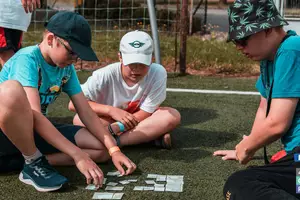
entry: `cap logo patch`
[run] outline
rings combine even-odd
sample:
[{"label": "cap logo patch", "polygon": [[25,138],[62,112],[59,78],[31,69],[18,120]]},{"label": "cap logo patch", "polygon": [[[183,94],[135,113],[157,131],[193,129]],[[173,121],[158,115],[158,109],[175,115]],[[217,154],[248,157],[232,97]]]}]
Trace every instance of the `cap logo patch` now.
[{"label": "cap logo patch", "polygon": [[143,46],[145,43],[143,43],[139,41],[135,40],[137,41],[135,41],[131,43],[128,44],[135,48],[139,48]]}]

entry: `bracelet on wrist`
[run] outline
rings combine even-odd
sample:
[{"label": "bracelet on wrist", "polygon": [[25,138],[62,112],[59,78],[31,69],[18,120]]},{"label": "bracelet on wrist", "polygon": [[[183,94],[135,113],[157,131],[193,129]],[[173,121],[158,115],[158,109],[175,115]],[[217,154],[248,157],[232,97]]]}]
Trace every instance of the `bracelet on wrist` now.
[{"label": "bracelet on wrist", "polygon": [[113,146],[115,147],[111,147],[108,152],[109,152],[109,154],[111,157],[113,153],[120,151],[120,148],[117,146]]},{"label": "bracelet on wrist", "polygon": [[111,124],[109,124],[108,127],[109,132],[113,135],[111,136],[115,136],[116,134],[113,130],[111,126]]},{"label": "bracelet on wrist", "polygon": [[119,122],[116,122],[120,130],[120,132],[124,132],[125,131],[125,127],[124,124],[118,121]]}]

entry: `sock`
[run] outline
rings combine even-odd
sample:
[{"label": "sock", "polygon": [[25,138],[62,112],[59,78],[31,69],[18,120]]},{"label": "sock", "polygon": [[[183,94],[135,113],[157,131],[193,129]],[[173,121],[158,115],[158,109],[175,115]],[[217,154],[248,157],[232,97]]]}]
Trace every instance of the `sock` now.
[{"label": "sock", "polygon": [[33,162],[37,159],[41,157],[42,155],[40,151],[38,149],[35,153],[29,156],[27,156],[23,154],[23,156],[25,159],[25,163],[28,164],[32,163]]}]

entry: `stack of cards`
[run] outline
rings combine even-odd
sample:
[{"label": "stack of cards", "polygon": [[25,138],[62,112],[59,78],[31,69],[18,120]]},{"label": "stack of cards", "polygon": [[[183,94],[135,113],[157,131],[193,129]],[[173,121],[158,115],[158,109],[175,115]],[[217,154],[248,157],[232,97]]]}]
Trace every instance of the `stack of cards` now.
[{"label": "stack of cards", "polygon": [[[183,190],[183,186],[184,182],[183,180],[184,176],[180,175],[166,175],[152,174],[148,174],[147,177],[149,179],[156,179],[156,183],[154,180],[146,180],[145,182],[148,184],[154,184],[154,191],[161,191],[178,192],[182,192]],[[166,185],[162,184],[158,184],[157,182],[167,182]]]}]

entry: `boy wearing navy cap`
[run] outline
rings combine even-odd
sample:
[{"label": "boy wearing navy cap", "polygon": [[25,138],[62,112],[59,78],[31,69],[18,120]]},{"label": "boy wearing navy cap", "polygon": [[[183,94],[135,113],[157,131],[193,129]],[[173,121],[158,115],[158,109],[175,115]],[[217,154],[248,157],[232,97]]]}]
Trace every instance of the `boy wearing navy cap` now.
[{"label": "boy wearing navy cap", "polygon": [[[71,12],[59,12],[52,17],[46,25],[43,40],[40,44],[22,49],[15,54],[4,66],[0,74],[0,83],[4,82],[8,80],[16,80],[23,86],[34,115],[33,127],[35,131],[33,135],[35,140],[36,150],[30,155],[26,155],[22,152],[25,158],[25,164],[23,170],[20,175],[20,180],[27,184],[31,184],[41,192],[47,189],[47,179],[49,170],[35,170],[35,166],[42,164],[49,166],[47,159],[51,165],[69,165],[76,164],[80,171],[86,176],[88,184],[93,180],[95,185],[102,185],[103,174],[96,164],[92,161],[101,162],[108,160],[111,157],[114,164],[122,175],[127,175],[133,172],[136,168],[135,164],[123,154],[117,146],[116,142],[107,129],[105,129],[96,115],[89,106],[82,92],[73,64],[78,58],[90,61],[98,61],[97,57],[91,47],[91,31],[88,23],[81,15]],[[62,91],[68,94],[87,128],[83,128],[79,126],[55,124],[56,130],[51,123],[43,115],[47,115],[47,108],[49,104],[53,103],[58,96]],[[0,149],[0,153],[11,155],[17,154],[20,148],[10,140],[14,137],[12,134],[0,133],[0,142],[4,143],[5,149]],[[39,185],[34,176],[37,172],[42,179]],[[54,184],[55,189],[59,189],[65,180]],[[126,171],[122,168],[122,164],[126,166]],[[46,154],[46,159],[42,154]]]}]

